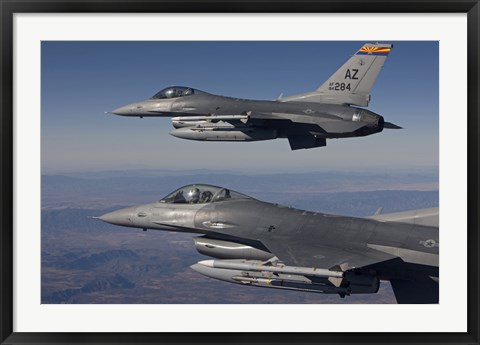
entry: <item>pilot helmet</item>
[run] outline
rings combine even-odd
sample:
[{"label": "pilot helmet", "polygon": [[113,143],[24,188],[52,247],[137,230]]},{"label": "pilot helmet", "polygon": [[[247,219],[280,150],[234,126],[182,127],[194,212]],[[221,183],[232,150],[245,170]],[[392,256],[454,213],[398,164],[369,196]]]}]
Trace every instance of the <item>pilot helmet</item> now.
[{"label": "pilot helmet", "polygon": [[193,189],[189,190],[188,194],[187,194],[190,199],[190,202],[198,202],[200,198],[200,190],[197,188],[191,188]]},{"label": "pilot helmet", "polygon": [[170,89],[166,91],[165,90],[165,94],[167,98],[171,98],[175,97],[176,93],[176,91],[173,87],[172,89]]}]

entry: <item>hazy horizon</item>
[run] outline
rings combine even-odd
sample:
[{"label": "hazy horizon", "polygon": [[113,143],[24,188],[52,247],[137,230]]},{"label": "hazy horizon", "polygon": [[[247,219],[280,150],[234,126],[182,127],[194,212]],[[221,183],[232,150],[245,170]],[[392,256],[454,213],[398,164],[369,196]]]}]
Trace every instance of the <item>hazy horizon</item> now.
[{"label": "hazy horizon", "polygon": [[263,168],[262,167],[250,169],[227,169],[189,168],[181,169],[154,167],[143,167],[133,166],[129,167],[104,169],[100,168],[72,168],[70,169],[66,168],[58,170],[42,168],[41,175],[82,174],[94,174],[113,173],[158,172],[177,174],[191,174],[199,172],[220,173],[236,173],[250,175],[279,174],[303,174],[326,173],[417,173],[439,173],[439,166],[416,166],[400,168],[394,167],[355,167],[346,169],[338,168],[313,168],[306,171],[304,167],[294,168],[283,168],[282,170],[267,167]]}]

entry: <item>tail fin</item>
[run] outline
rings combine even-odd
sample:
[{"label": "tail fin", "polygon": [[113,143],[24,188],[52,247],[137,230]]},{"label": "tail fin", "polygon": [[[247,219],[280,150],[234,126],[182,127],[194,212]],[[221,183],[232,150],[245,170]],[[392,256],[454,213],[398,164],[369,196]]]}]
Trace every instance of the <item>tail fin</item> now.
[{"label": "tail fin", "polygon": [[368,106],[370,99],[370,91],[387,57],[393,46],[392,44],[373,44],[367,43],[341,67],[323,84],[313,92],[284,98],[280,101],[297,101],[320,102],[338,104],[347,104],[361,106]]},{"label": "tail fin", "polygon": [[339,69],[321,86],[315,91],[325,95],[325,101],[330,100],[333,102],[352,104],[362,106],[367,106],[370,99],[370,92],[375,81],[393,45],[391,44],[366,44]]}]

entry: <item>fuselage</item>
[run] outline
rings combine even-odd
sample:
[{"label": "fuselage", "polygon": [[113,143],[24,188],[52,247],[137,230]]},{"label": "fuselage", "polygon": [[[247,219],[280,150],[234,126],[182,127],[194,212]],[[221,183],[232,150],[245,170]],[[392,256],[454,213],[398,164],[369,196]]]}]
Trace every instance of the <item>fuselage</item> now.
[{"label": "fuselage", "polygon": [[[214,95],[190,87],[180,86],[170,86],[161,90],[147,100],[130,104],[112,111],[116,115],[145,117],[150,116],[163,116],[172,117],[172,123],[175,128],[170,134],[181,139],[204,141],[226,141],[247,142],[287,138],[289,142],[291,150],[307,149],[327,146],[326,139],[365,136],[380,132],[385,128],[401,128],[390,123],[385,123],[383,117],[368,110],[353,106],[368,107],[370,100],[370,91],[393,45],[389,44],[371,44],[367,43],[329,78],[315,90],[270,101],[266,100],[252,100]],[[197,117],[193,121],[190,117]]]},{"label": "fuselage", "polygon": [[[220,123],[216,122],[215,126],[238,129],[247,128],[275,128],[277,137],[287,137],[291,135],[308,133],[327,138],[337,138],[359,136],[363,136],[383,131],[384,118],[366,109],[343,105],[308,102],[287,102],[263,100],[251,100],[214,95],[202,92],[197,94],[170,99],[157,99],[153,98],[127,105],[112,111],[115,114],[125,116],[148,117],[181,117],[239,115],[246,115],[250,118],[243,123],[239,122],[233,126],[225,122]],[[186,123],[185,127],[192,127],[200,124],[197,122]]]},{"label": "fuselage", "polygon": [[[395,278],[410,279],[417,274],[438,277],[438,228],[420,225],[378,221],[370,219],[338,216],[301,210],[264,202],[249,198],[200,204],[172,204],[159,202],[123,209],[103,216],[105,221],[113,220],[114,224],[138,228],[185,232],[203,234],[213,238],[247,244],[261,250],[268,250],[268,239],[273,236],[280,241],[296,241],[295,237],[326,248],[350,251],[372,256],[372,264],[367,267],[375,270],[380,279],[390,279]],[[318,267],[322,267],[322,260],[319,255]],[[382,263],[375,263],[380,259]],[[398,260],[399,255],[403,260]]]}]

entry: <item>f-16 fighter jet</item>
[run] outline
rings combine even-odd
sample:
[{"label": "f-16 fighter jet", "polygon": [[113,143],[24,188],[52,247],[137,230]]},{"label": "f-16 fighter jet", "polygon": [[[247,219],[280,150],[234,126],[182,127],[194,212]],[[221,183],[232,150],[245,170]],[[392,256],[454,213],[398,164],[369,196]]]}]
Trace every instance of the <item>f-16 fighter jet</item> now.
[{"label": "f-16 fighter jet", "polygon": [[371,294],[376,293],[382,280],[390,281],[398,303],[438,303],[439,245],[438,208],[417,210],[390,214],[376,214],[369,218],[346,217],[305,211],[260,201],[229,189],[208,185],[197,184],[183,187],[154,203],[126,208],[102,215],[99,219],[111,224],[136,228],[195,233],[202,235],[194,238],[196,249],[201,253],[216,259],[201,261],[190,266],[203,275],[224,281],[244,285],[332,294],[337,294],[342,297],[355,294]]},{"label": "f-16 fighter jet", "polygon": [[362,107],[367,107],[370,100],[370,91],[388,55],[392,48],[392,44],[380,44],[366,44],[315,91],[287,97],[282,97],[275,100],[250,100],[214,95],[190,87],[174,86],[163,89],[149,99],[124,106],[112,111],[113,114],[125,116],[150,117],[172,117],[172,123],[175,128],[170,134],[178,138],[203,141],[236,141],[245,142],[287,138],[292,150],[305,149],[326,146],[326,139],[365,136],[381,132],[385,128],[397,129],[401,128],[391,123],[385,122],[383,117]]}]

